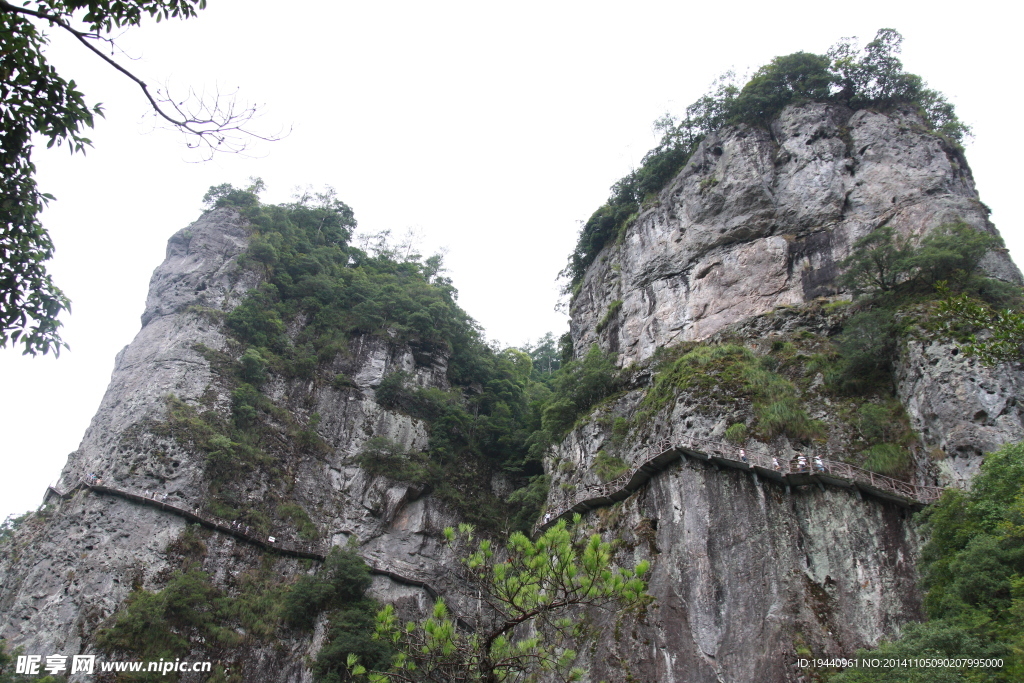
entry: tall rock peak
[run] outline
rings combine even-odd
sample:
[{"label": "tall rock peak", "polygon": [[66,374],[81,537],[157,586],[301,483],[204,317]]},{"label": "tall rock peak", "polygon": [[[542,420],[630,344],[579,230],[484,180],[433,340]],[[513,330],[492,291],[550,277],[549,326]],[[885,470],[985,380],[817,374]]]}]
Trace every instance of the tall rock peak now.
[{"label": "tall rock peak", "polygon": [[[299,557],[273,555],[237,537],[242,529],[265,545],[309,546],[311,537],[322,555],[330,546],[356,545],[375,573],[372,593],[382,600],[424,607],[448,579],[437,567],[439,530],[456,520],[450,508],[426,494],[423,486],[365,473],[356,460],[365,443],[378,437],[409,451],[426,450],[428,437],[423,421],[382,407],[374,396],[383,378],[400,372],[417,386],[448,389],[446,353],[377,335],[354,335],[342,352],[323,361],[322,376],[273,375],[263,387],[259,407],[265,413],[258,445],[233,443],[230,429],[239,395],[238,360],[246,348],[231,336],[224,320],[265,278],[260,268],[240,265],[239,258],[249,248],[254,230],[236,209],[219,207],[169,238],[165,261],[154,271],[139,334],[118,354],[110,384],[79,448],[70,455],[58,483],[46,492],[46,507],[26,520],[0,557],[0,639],[29,653],[95,653],[99,629],[109,627],[134,590],[160,591],[174,573],[197,559],[174,550],[192,533],[183,511],[218,522],[230,532],[202,532],[200,567],[224,590],[238,590],[242,577],[270,566],[273,580],[287,584],[309,570]],[[233,656],[261,669],[245,680],[308,681],[310,674],[303,658],[314,656],[323,640],[323,622],[318,635],[288,634],[274,646],[246,640]],[[245,508],[263,525],[227,518],[228,510]],[[285,332],[294,337],[302,331],[301,319]],[[103,489],[80,487],[82,482],[100,482]]]},{"label": "tall rock peak", "polygon": [[[917,569],[921,541],[910,514],[920,501],[866,494],[851,480],[782,472],[808,454],[849,467],[891,468],[911,487],[949,485],[972,475],[987,452],[1024,436],[1024,376],[1017,367],[985,368],[947,344],[916,336],[900,340],[887,380],[854,397],[827,388],[837,332],[851,319],[850,295],[838,285],[839,266],[858,240],[887,225],[916,244],[941,226],[958,222],[995,235],[961,151],[926,128],[913,110],[881,112],[814,103],[786,107],[768,130],[738,124],[705,137],[683,168],[586,270],[571,306],[571,339],[578,365],[606,379],[601,395],[570,415],[557,401],[537,417],[541,456],[493,438],[507,465],[536,467],[527,495],[546,499],[547,516],[582,510],[587,529],[618,540],[616,560],[630,567],[649,560],[652,604],[640,615],[594,611],[586,617],[601,633],[579,650],[591,680],[791,683],[807,679],[793,657],[799,651],[853,655],[923,616]],[[0,553],[0,638],[31,653],[94,653],[121,609],[194,569],[219,596],[276,595],[309,574],[330,548],[355,548],[372,568],[371,596],[420,614],[442,593],[456,613],[471,614],[481,602],[454,582],[441,530],[471,517],[524,483],[485,458],[466,457],[469,431],[482,442],[517,410],[526,413],[529,362],[472,344],[472,322],[453,306],[450,284],[428,266],[377,259],[345,246],[355,222],[348,207],[336,201],[331,209],[343,218],[331,235],[315,230],[324,259],[292,253],[291,271],[270,282],[287,235],[263,233],[234,208],[215,209],[169,239],[166,259],[154,272],[139,334],[118,356],[107,394],[43,508],[14,531]],[[311,683],[311,663],[329,637],[330,623],[318,612],[309,630],[232,626],[220,654],[249,680]],[[392,324],[375,305],[361,262],[385,263],[376,275],[414,281],[416,297],[387,299],[390,308],[409,307],[401,324]],[[747,463],[680,446],[698,441],[777,461],[761,474]],[[1019,285],[1022,276],[1004,251],[992,250],[981,263],[990,276]],[[183,651],[208,656],[214,646],[193,629]],[[295,306],[284,314],[282,289],[294,286]],[[456,353],[460,344],[484,360],[476,367]],[[236,329],[246,326],[264,342],[243,341]],[[439,436],[449,447],[440,457],[428,452]],[[481,366],[506,374],[490,382]]]},{"label": "tall rock peak", "polygon": [[[985,232],[995,233],[962,153],[939,136],[926,130],[916,113],[900,110],[884,113],[813,103],[785,108],[768,131],[744,125],[727,127],[703,140],[681,173],[634,219],[621,242],[605,249],[587,272],[571,308],[573,345],[579,357],[594,343],[619,353],[622,365],[650,358],[657,349],[682,341],[703,340],[731,324],[784,307],[838,294],[836,264],[849,255],[853,242],[885,224],[917,238],[942,225],[961,221]],[[1019,285],[1022,276],[1006,254],[992,254],[984,264],[991,275]],[[617,315],[598,331],[599,324],[615,301],[620,301]]]}]

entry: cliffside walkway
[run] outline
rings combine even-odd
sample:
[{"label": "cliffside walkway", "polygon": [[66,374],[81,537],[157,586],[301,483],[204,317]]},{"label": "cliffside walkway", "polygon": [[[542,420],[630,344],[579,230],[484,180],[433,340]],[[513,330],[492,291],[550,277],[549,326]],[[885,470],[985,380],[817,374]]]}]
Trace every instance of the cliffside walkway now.
[{"label": "cliffside walkway", "polygon": [[[287,556],[324,562],[329,548],[323,544],[307,543],[279,542],[271,536],[248,532],[229,521],[221,519],[205,511],[195,508],[191,510],[167,503],[151,495],[140,494],[100,483],[101,480],[94,481],[83,479],[64,493],[54,486],[48,486],[44,500],[45,504],[52,494],[64,500],[79,490],[90,490],[96,493],[115,496],[140,504],[156,508],[182,517],[191,522],[221,533],[229,535],[268,551]],[[399,583],[423,589],[434,601],[442,595],[427,582],[399,574],[385,567],[376,566],[367,562],[371,574],[385,576]]]},{"label": "cliffside walkway", "polygon": [[806,466],[802,468],[787,460],[776,460],[774,456],[760,450],[746,449],[724,442],[692,437],[682,437],[674,440],[666,439],[647,446],[647,457],[621,475],[601,485],[586,487],[564,505],[549,512],[534,526],[535,533],[542,532],[563,518],[623,500],[639,489],[653,477],[681,458],[692,458],[707,462],[717,469],[724,467],[748,471],[756,484],[765,479],[784,485],[787,491],[796,486],[816,485],[824,491],[826,484],[852,490],[860,498],[864,494],[891,501],[908,508],[917,509],[934,502],[942,495],[943,488],[918,485],[896,479],[840,462],[822,459],[820,468],[813,458],[809,458]]}]

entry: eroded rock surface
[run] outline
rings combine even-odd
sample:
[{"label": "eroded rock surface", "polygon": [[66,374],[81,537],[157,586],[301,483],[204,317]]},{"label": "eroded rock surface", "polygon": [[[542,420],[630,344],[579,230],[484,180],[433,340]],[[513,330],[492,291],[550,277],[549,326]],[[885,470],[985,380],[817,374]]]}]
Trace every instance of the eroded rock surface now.
[{"label": "eroded rock surface", "polygon": [[[727,128],[703,141],[685,168],[633,222],[622,243],[605,249],[587,273],[571,308],[573,345],[578,356],[594,343],[619,353],[622,366],[649,358],[657,348],[683,341],[705,339],[725,326],[783,305],[801,304],[823,295],[836,295],[837,264],[849,254],[852,243],[885,224],[916,238],[944,224],[964,222],[977,229],[995,233],[962,154],[939,137],[926,131],[913,112],[877,113],[865,110],[854,112],[828,104],[809,104],[785,109],[769,131],[743,126]],[[984,264],[991,275],[1019,284],[1020,273],[1004,252],[990,254]],[[621,299],[621,309],[600,333],[596,329],[613,303]]]},{"label": "eroded rock surface", "polygon": [[[837,266],[857,239],[886,223],[915,238],[956,220],[993,233],[963,157],[906,111],[884,114],[812,104],[785,109],[771,131],[732,127],[706,139],[683,171],[591,267],[572,306],[571,332],[577,356],[594,344],[619,352],[622,366],[648,360],[659,347],[729,333],[756,349],[779,336],[835,334],[843,315],[802,306],[821,296],[843,297],[835,288]],[[652,561],[650,591],[656,601],[642,614],[591,614],[602,635],[582,649],[590,681],[800,681],[795,652],[847,657],[922,615],[915,571],[920,542],[904,508],[835,488],[786,488],[697,462],[681,460],[617,507],[589,513],[583,523],[622,542],[618,562]],[[326,381],[272,377],[263,391],[295,424],[271,424],[281,438],[280,474],[258,472],[245,481],[249,502],[265,500],[283,483],[331,546],[355,545],[373,567],[430,584],[450,597],[457,613],[474,609],[453,580],[437,531],[461,520],[421,487],[369,474],[355,457],[370,439],[383,436],[409,450],[424,449],[429,435],[423,422],[378,405],[375,395],[383,377],[402,370],[419,386],[447,389],[447,357],[435,350],[402,345],[382,335],[349,339],[349,352],[325,363]],[[238,213],[221,208],[171,238],[166,261],[155,271],[140,333],[118,356],[110,386],[78,450],[70,456],[58,486],[64,491],[92,472],[116,487],[163,496],[179,507],[203,506],[209,497],[206,456],[152,427],[168,421],[169,397],[229,420],[232,394],[216,365],[220,357],[236,362],[241,352],[223,333],[223,319],[260,280],[256,272],[235,267],[249,236]],[[185,528],[181,517],[114,497],[83,491],[52,505],[21,528],[0,557],[0,637],[30,653],[94,653],[96,631],[136,588],[159,589],[173,569],[168,547]],[[1021,406],[1024,378],[1016,366],[986,370],[944,345],[911,340],[899,351],[896,390],[920,439],[920,472],[947,483],[971,475],[986,452],[1024,436]],[[728,425],[750,417],[727,397],[714,407],[709,396],[689,394],[666,406],[626,442],[614,443],[608,420],[587,419],[548,454],[549,507],[560,508],[580,487],[597,484],[593,460],[604,449],[635,465],[650,442],[682,435],[721,439]],[[312,681],[309,664],[326,637],[323,618],[311,634],[289,636],[273,646],[253,642],[242,654],[246,681]],[[227,535],[208,534],[202,566],[225,591],[264,559],[263,551]],[[372,595],[414,613],[429,606],[426,591],[378,573]],[[640,408],[647,371],[600,411],[606,416],[629,418]],[[1004,252],[992,252],[983,263],[988,273],[1012,283],[1021,276]],[[302,449],[289,435],[299,428],[314,429],[325,449]],[[285,578],[310,570],[296,559],[275,558],[272,571]],[[849,445],[837,428],[819,449],[836,455]],[[823,393],[811,407],[811,418],[829,422],[831,405]],[[781,437],[769,444],[785,458],[796,445]],[[283,540],[297,540],[297,529],[277,532]],[[491,488],[507,490],[509,483],[496,476]],[[597,330],[616,300],[622,306]]]},{"label": "eroded rock surface", "polygon": [[652,561],[649,592],[656,600],[642,617],[594,614],[603,635],[588,652],[590,680],[624,680],[627,671],[637,680],[689,682],[739,681],[795,681],[800,672],[793,664],[795,651],[802,647],[816,653],[852,653],[890,633],[908,620],[922,617],[915,567],[918,540],[905,510],[875,501],[859,500],[848,492],[805,487],[789,494],[781,487],[763,482],[758,486],[746,473],[718,471],[707,465],[689,460],[663,473],[614,512],[605,514],[606,528],[624,537],[624,555]]},{"label": "eroded rock surface", "polygon": [[[995,235],[962,154],[926,130],[913,112],[853,112],[823,103],[786,108],[769,131],[739,125],[706,137],[682,172],[629,225],[621,242],[606,246],[586,273],[570,309],[574,354],[581,358],[593,344],[617,353],[620,367],[636,366],[629,391],[599,406],[553,450],[545,466],[552,479],[548,509],[564,510],[583,489],[601,484],[594,461],[601,450],[635,467],[650,457],[643,444],[684,436],[722,441],[727,426],[752,420],[749,399],[684,391],[652,417],[634,421],[651,378],[648,363],[656,350],[686,341],[729,341],[763,355],[774,341],[828,337],[840,331],[847,316],[841,305],[821,305],[850,298],[836,284],[840,264],[857,240],[886,224],[915,240],[942,225],[960,222]],[[808,681],[795,664],[797,651],[843,656],[875,644],[922,614],[916,566],[920,542],[907,509],[839,489],[758,484],[745,473],[685,459],[661,473],[624,502],[588,513],[583,522],[611,537],[626,540],[619,561],[651,560],[653,605],[642,615],[591,613],[602,634],[587,650],[591,680],[724,681]],[[925,341],[912,334],[900,344],[893,385],[918,440],[912,448],[919,484],[966,485],[987,453],[1024,437],[1024,374],[1016,364],[987,369],[949,344]],[[853,438],[819,378],[798,391],[809,416],[822,422],[826,433],[810,447],[823,457],[842,460],[852,453]],[[1022,275],[1003,250],[995,250],[981,262],[987,274],[1019,285]],[[762,446],[785,461],[808,446],[781,436]],[[627,438],[612,433],[616,418],[631,425]]]},{"label": "eroded rock surface", "polygon": [[[165,262],[154,271],[141,332],[117,357],[109,387],[79,449],[70,455],[57,487],[64,492],[94,472],[108,485],[135,493],[148,493],[187,510],[205,506],[209,495],[206,456],[152,427],[168,420],[168,396],[230,419],[232,396],[213,364],[219,356],[236,359],[240,352],[223,333],[223,319],[260,280],[254,271],[235,267],[249,241],[243,219],[230,209],[217,209],[170,238]],[[415,384],[447,389],[447,357],[369,336],[354,338],[346,356],[338,358],[328,370],[352,378],[349,384],[336,389],[328,382],[276,379],[263,389],[276,404],[287,407],[292,418],[303,423],[318,413],[317,433],[327,452],[304,451],[288,443],[286,424],[278,425],[283,448],[293,449],[288,460],[289,499],[303,508],[331,546],[354,544],[373,567],[453,592],[447,573],[439,569],[438,530],[459,520],[419,487],[369,475],[354,462],[362,446],[372,437],[384,437],[411,450],[426,449],[428,435],[421,421],[382,408],[373,398],[382,377],[397,371],[407,372]],[[174,568],[166,550],[185,528],[184,518],[110,495],[81,490],[68,500],[49,493],[49,511],[24,525],[0,558],[0,637],[30,653],[70,655],[95,651],[96,630],[118,610],[133,589],[159,590]],[[274,647],[255,644],[243,649],[247,681],[311,681],[309,664],[325,634],[322,622],[312,636],[296,635]],[[217,585],[230,592],[238,576],[261,565],[265,552],[232,537],[214,533],[203,539],[208,551],[201,564]],[[376,598],[417,610],[431,603],[425,590],[378,575],[370,591]],[[281,486],[281,477],[255,476],[245,493],[251,501],[262,500]],[[285,578],[310,569],[298,560],[275,556],[273,570]],[[297,540],[295,528],[276,530],[278,541]]]},{"label": "eroded rock surface", "polygon": [[942,472],[947,483],[966,482],[977,472],[984,455],[1007,443],[1024,441],[1024,374],[1016,364],[1002,364],[996,367],[985,367],[977,359],[966,357],[954,344],[911,340],[902,350],[896,372],[898,393],[926,452]]}]

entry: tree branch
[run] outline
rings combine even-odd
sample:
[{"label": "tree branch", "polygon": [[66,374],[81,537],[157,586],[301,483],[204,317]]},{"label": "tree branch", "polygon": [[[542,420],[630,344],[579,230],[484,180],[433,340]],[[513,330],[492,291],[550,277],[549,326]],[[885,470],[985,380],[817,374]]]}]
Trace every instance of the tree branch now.
[{"label": "tree branch", "polygon": [[[113,41],[94,33],[79,30],[66,21],[62,16],[43,11],[13,5],[7,0],[0,0],[0,11],[29,16],[42,20],[59,27],[70,34],[87,49],[134,83],[140,88],[156,115],[188,135],[194,136],[199,142],[187,145],[193,149],[205,144],[211,153],[221,150],[241,153],[246,147],[244,141],[224,146],[230,132],[265,141],[281,140],[281,136],[265,136],[245,129],[244,125],[256,116],[257,106],[247,107],[243,113],[236,113],[233,100],[223,109],[219,90],[214,96],[212,108],[207,104],[207,100],[198,97],[200,104],[198,111],[183,109],[184,102],[178,103],[167,93],[161,100],[151,92],[147,83],[92,44],[92,40],[105,40],[113,45]],[[174,111],[174,116],[161,105],[169,105]],[[190,98],[195,95],[195,91],[189,90]]]}]

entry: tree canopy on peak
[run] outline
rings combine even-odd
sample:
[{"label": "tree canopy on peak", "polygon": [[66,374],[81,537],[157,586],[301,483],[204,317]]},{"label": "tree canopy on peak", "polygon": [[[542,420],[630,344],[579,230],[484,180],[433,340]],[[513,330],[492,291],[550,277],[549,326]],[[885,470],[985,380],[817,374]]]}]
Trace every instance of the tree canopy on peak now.
[{"label": "tree canopy on peak", "polygon": [[609,200],[590,217],[583,227],[576,246],[560,276],[567,279],[566,293],[575,293],[587,269],[608,242],[622,235],[645,201],[663,188],[685,165],[703,138],[724,126],[743,124],[765,128],[788,105],[806,102],[828,102],[856,109],[873,108],[884,110],[899,106],[914,107],[929,129],[958,145],[971,130],[957,118],[953,105],[941,93],[928,88],[920,76],[905,72],[899,55],[903,38],[897,30],[883,27],[865,47],[859,49],[854,38],[843,38],[822,56],[802,51],[776,58],[760,68],[740,87],[733,72],[728,72],[715,81],[710,91],[687,107],[682,118],[667,114],[653,124],[662,135],[659,144],[645,155],[640,166],[612,186]]}]

